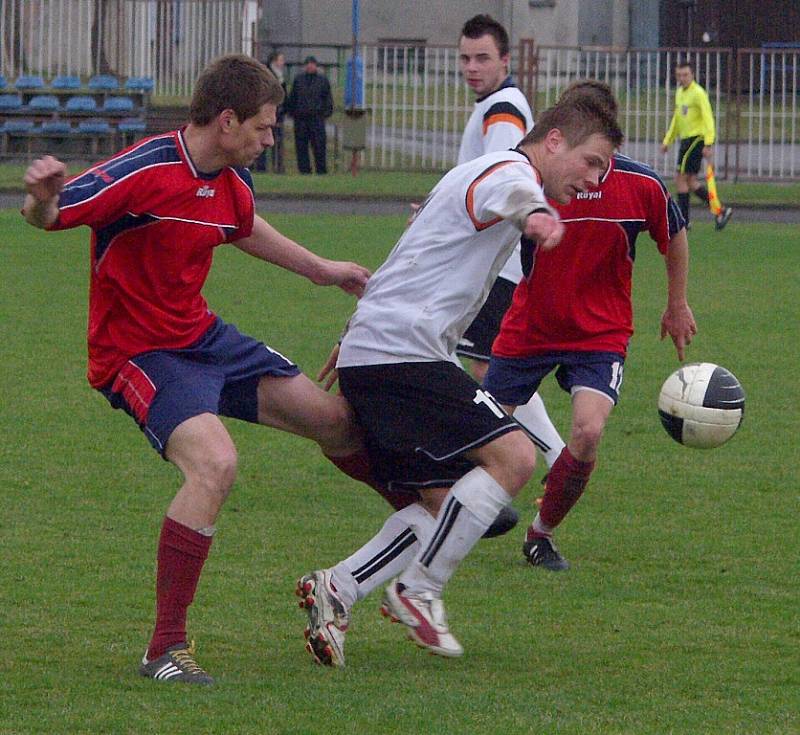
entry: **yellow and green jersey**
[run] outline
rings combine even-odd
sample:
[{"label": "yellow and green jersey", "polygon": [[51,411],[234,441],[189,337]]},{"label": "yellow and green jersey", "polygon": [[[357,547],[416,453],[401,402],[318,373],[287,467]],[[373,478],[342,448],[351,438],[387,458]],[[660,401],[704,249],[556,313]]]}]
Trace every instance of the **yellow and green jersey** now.
[{"label": "yellow and green jersey", "polygon": [[677,137],[684,139],[699,136],[703,138],[706,146],[712,145],[715,141],[715,123],[708,97],[705,89],[694,81],[686,88],[679,86],[676,91],[675,110],[670,126],[664,138],[663,143],[669,146]]}]

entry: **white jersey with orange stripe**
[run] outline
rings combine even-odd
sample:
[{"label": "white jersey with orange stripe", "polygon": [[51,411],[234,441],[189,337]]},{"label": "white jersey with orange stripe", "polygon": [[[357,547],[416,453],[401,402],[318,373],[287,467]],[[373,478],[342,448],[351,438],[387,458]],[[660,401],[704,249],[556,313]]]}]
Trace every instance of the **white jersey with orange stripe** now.
[{"label": "white jersey with orange stripe", "polygon": [[[533,126],[533,116],[528,102],[521,90],[515,86],[509,76],[497,90],[477,100],[473,111],[465,127],[458,155],[458,164],[464,163],[491,152],[502,151],[514,148]],[[522,278],[519,249],[517,248],[500,271],[498,276],[517,284]]]},{"label": "white jersey with orange stripe", "polygon": [[554,211],[547,205],[538,174],[526,156],[518,151],[502,151],[486,155],[456,167],[443,177],[423,204],[385,262],[370,279],[341,344],[338,367],[409,362],[455,360],[453,354],[458,341],[483,304],[498,273],[519,240],[529,214],[538,210]]},{"label": "white jersey with orange stripe", "polygon": [[533,126],[533,116],[527,100],[521,90],[513,85],[509,77],[496,91],[476,100],[474,109],[464,129],[458,156],[458,164],[464,163],[491,152],[513,149]]}]

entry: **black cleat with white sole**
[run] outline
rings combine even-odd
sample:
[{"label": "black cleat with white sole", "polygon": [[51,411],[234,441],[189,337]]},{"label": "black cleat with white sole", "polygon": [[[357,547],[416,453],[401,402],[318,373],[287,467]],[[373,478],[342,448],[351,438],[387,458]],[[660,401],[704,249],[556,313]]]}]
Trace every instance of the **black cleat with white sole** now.
[{"label": "black cleat with white sole", "polygon": [[529,563],[534,566],[540,566],[550,571],[563,571],[570,568],[569,562],[562,556],[553,542],[550,538],[542,536],[533,538],[525,541],[522,548],[524,556]]},{"label": "black cleat with white sole", "polygon": [[204,685],[208,686],[214,684],[214,679],[198,665],[194,658],[194,650],[185,643],[181,642],[170,646],[163,655],[149,662],[145,655],[139,668],[140,675],[157,681],[186,683]]}]

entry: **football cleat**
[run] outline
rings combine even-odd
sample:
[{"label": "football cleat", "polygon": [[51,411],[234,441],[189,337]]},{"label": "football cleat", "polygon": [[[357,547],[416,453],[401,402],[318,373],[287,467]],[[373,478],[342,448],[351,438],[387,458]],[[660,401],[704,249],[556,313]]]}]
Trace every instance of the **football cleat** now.
[{"label": "football cleat", "polygon": [[345,635],[349,624],[349,612],[332,587],[330,570],[317,570],[301,577],[298,581],[295,592],[300,598],[300,607],[304,609],[308,616],[308,624],[305,629],[306,649],[318,664],[335,667],[345,667],[344,648]]},{"label": "football cleat", "polygon": [[726,207],[720,214],[716,216],[715,221],[715,229],[718,231],[723,229],[727,224],[731,217],[733,212],[731,207]]},{"label": "football cleat", "polygon": [[561,555],[551,538],[542,536],[530,539],[526,539],[522,548],[524,556],[529,563],[534,566],[540,566],[551,571],[563,571],[570,568],[568,561]]},{"label": "football cleat", "polygon": [[214,679],[198,665],[194,658],[194,646],[189,646],[184,642],[170,646],[163,655],[151,661],[147,660],[146,652],[139,669],[140,675],[159,681],[178,682],[203,685],[210,685],[214,684]]},{"label": "football cleat", "polygon": [[484,533],[482,538],[492,538],[506,534],[516,526],[519,520],[519,515],[513,507],[506,505],[499,513],[494,521]]},{"label": "football cleat", "polygon": [[381,609],[382,615],[406,626],[408,637],[421,647],[428,649],[431,653],[447,657],[457,657],[463,655],[463,648],[454,636],[450,633],[442,600],[430,593],[412,594],[408,592],[395,580],[386,588]]}]

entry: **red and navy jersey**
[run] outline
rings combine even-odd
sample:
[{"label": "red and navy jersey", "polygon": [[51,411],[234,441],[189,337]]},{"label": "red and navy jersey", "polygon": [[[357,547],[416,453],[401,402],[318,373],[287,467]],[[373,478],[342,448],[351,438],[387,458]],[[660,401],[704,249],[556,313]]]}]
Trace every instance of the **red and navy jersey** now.
[{"label": "red and navy jersey", "polygon": [[86,224],[92,229],[88,333],[89,381],[93,387],[106,386],[129,358],[146,351],[187,347],[201,337],[216,319],[201,293],[211,265],[214,246],[248,237],[254,222],[253,182],[247,169],[227,167],[213,174],[199,173],[189,155],[181,130],[144,139],[67,181],[58,201],[59,217],[50,229],[64,229]]},{"label": "red and navy jersey", "polygon": [[648,166],[616,154],[598,187],[578,195],[565,205],[555,205],[565,225],[565,234],[560,244],[551,250],[534,252],[523,243],[523,259],[526,275],[518,286],[493,346],[493,354],[505,357],[518,357],[554,351],[608,351],[625,355],[633,328],[631,289],[636,239],[640,232],[647,231],[662,254],[666,252],[671,238],[684,227],[682,216],[659,177]]}]

